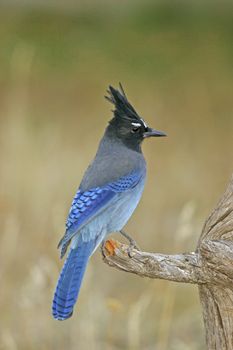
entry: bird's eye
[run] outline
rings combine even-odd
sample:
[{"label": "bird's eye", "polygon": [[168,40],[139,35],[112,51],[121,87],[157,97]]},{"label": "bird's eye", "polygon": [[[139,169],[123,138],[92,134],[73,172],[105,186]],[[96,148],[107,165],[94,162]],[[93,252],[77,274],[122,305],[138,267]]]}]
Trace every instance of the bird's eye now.
[{"label": "bird's eye", "polygon": [[134,126],[133,128],[132,126],[131,132],[134,133],[135,133],[139,132],[140,128],[140,126]]}]

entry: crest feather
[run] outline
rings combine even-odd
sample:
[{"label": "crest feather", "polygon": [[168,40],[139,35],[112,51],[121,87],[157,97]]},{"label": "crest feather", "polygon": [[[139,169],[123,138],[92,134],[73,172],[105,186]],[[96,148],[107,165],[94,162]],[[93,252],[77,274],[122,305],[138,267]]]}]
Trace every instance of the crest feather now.
[{"label": "crest feather", "polygon": [[106,93],[110,94],[104,97],[108,100],[108,101],[114,105],[114,116],[117,118],[121,118],[133,120],[137,119],[137,120],[141,119],[133,107],[129,102],[122,86],[120,82],[119,84],[119,90],[116,89],[111,86],[109,86],[109,88]]}]

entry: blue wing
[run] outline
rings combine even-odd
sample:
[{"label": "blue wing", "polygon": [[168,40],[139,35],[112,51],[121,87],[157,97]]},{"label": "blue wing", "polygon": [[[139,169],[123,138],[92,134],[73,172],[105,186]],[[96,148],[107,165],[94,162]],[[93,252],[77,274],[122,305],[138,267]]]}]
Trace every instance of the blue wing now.
[{"label": "blue wing", "polygon": [[62,247],[61,250],[61,257],[63,257],[71,240],[81,227],[98,214],[102,210],[111,203],[111,200],[115,197],[117,193],[126,191],[134,188],[138,184],[141,179],[143,175],[141,172],[135,172],[120,178],[116,181],[109,183],[102,187],[97,187],[83,192],[78,190],[73,200],[69,213],[66,224],[66,231],[64,236],[59,243],[58,247]]}]

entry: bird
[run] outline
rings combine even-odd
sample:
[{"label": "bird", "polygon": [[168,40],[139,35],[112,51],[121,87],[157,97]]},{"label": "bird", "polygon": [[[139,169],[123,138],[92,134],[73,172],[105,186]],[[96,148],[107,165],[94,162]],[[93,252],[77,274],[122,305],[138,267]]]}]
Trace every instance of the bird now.
[{"label": "bird", "polygon": [[65,233],[58,246],[61,250],[61,259],[65,254],[70,244],[69,252],[59,277],[52,302],[52,315],[57,320],[65,320],[71,317],[77,300],[88,261],[99,245],[103,245],[108,235],[114,232],[120,232],[124,234],[123,228],[128,221],[138,204],[143,192],[146,176],[146,162],[142,152],[142,143],[146,138],[167,136],[164,132],[156,130],[148,126],[145,121],[136,111],[129,101],[121,84],[119,84],[119,88],[115,88],[110,85],[105,98],[114,106],[112,118],[109,122],[101,139],[94,159],[88,167],[73,200],[67,219]]}]

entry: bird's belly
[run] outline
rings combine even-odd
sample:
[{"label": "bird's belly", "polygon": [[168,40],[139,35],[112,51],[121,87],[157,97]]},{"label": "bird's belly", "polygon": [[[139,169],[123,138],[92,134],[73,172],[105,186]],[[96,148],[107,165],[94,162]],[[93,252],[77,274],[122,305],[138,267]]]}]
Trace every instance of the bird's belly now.
[{"label": "bird's belly", "polygon": [[114,207],[112,207],[108,208],[108,212],[109,218],[107,226],[107,233],[111,233],[112,232],[121,230],[125,225],[129,219],[136,208],[141,198],[144,187],[144,181],[140,182],[135,188],[125,193],[119,193],[119,196],[116,202]]}]

